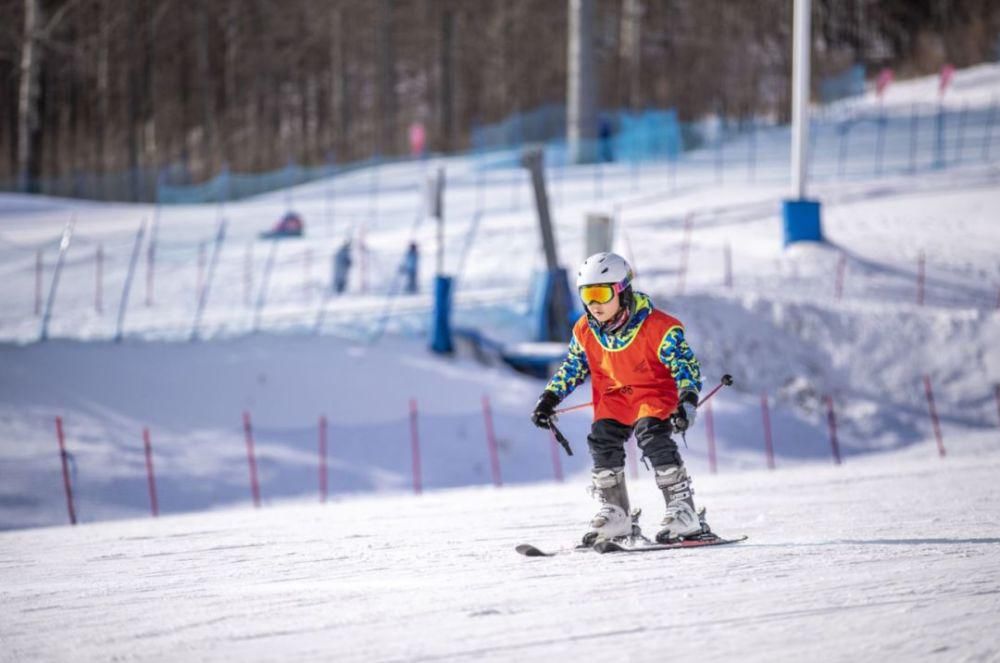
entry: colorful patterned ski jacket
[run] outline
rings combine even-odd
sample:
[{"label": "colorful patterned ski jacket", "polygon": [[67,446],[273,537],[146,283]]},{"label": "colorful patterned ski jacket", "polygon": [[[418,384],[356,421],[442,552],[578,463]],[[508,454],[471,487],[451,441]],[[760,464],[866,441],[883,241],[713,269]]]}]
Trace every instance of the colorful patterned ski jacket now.
[{"label": "colorful patterned ski jacket", "polygon": [[634,297],[631,315],[621,329],[613,333],[603,332],[597,322],[585,314],[575,324],[567,355],[546,388],[562,400],[590,376],[592,384],[595,420],[611,419],[630,425],[644,417],[668,418],[674,413],[683,392],[698,393],[702,387],[699,362],[684,338],[683,326],[680,321],[654,308],[648,296],[637,292]]}]

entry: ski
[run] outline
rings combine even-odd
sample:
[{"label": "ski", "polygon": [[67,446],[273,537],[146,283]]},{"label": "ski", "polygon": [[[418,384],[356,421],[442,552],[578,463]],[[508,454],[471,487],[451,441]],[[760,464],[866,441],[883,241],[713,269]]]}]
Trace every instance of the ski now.
[{"label": "ski", "polygon": [[730,539],[725,539],[712,534],[696,538],[667,543],[660,543],[643,541],[632,544],[621,541],[615,541],[607,540],[598,542],[592,546],[579,545],[573,548],[550,551],[543,550],[534,545],[526,543],[520,544],[515,547],[516,552],[527,557],[551,557],[569,552],[584,552],[592,550],[600,554],[623,552],[641,552],[693,548],[736,543],[747,540],[747,536]]},{"label": "ski", "polygon": [[599,554],[623,552],[629,553],[692,548],[737,543],[748,539],[746,535],[732,539],[725,539],[712,534],[699,538],[687,539],[666,543],[657,543],[653,542],[630,545],[614,541],[607,540],[596,543],[593,548]]},{"label": "ski", "polygon": [[519,554],[529,557],[552,557],[561,554],[572,552],[584,552],[592,550],[592,546],[580,544],[572,548],[565,548],[552,551],[544,551],[532,544],[524,543],[516,546],[515,549]]}]

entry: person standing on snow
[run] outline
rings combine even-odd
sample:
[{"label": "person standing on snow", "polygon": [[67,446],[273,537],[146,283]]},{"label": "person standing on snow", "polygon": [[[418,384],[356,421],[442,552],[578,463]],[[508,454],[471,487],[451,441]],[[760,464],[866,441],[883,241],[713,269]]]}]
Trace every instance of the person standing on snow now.
[{"label": "person standing on snow", "polygon": [[632,290],[633,271],[622,256],[604,252],[588,257],[579,269],[576,288],[588,312],[575,323],[567,356],[540,396],[531,417],[534,424],[543,430],[552,427],[556,406],[589,376],[592,380],[594,419],[587,443],[593,460],[592,491],[602,504],[582,542],[587,546],[601,540],[633,535],[633,521],[625,480],[625,444],[633,430],[641,451],[652,464],[656,483],[665,497],[666,513],[656,538],[661,544],[710,531],[696,511],[689,477],[671,432],[683,432],[694,423],[701,382],[699,363],[685,339],[682,322],[653,307],[649,296]]}]

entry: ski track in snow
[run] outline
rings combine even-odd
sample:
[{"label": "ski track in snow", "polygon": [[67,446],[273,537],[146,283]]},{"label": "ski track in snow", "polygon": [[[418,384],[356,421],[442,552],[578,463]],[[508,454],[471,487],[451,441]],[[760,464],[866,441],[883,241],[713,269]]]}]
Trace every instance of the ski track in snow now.
[{"label": "ski track in snow", "polygon": [[[695,486],[717,532],[750,535],[748,542],[715,548],[615,556],[582,553],[530,560],[514,553],[515,544],[526,541],[550,548],[571,544],[583,528],[590,505],[579,484],[455,489],[411,499],[372,497],[320,505],[298,502],[267,508],[0,533],[0,660],[237,660],[450,661],[565,660],[588,657],[649,661],[688,657],[711,660],[996,660],[1000,653],[1000,489],[1000,439],[983,434],[955,442],[958,451],[939,461],[930,443],[839,467],[814,467],[695,477]],[[635,500],[646,508],[645,529],[654,529],[660,499],[647,472],[631,484]]]}]

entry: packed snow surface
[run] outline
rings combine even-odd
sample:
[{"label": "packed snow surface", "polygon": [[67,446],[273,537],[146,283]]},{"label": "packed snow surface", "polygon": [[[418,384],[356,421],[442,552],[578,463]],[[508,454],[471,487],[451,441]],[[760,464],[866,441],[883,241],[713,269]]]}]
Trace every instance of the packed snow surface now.
[{"label": "packed snow surface", "polygon": [[[620,555],[569,552],[552,558],[523,558],[512,549],[523,541],[553,550],[572,547],[591,508],[581,482],[526,487],[449,489],[406,500],[369,497],[319,505],[302,502],[275,507],[9,532],[0,535],[0,660],[502,661],[629,660],[997,661],[1000,653],[1000,433],[954,439],[948,458],[939,460],[932,444],[836,466],[698,476],[694,485],[718,533],[750,535],[748,542],[715,548]],[[633,501],[646,509],[646,530],[655,529],[660,498],[646,471],[632,483]]]}]

